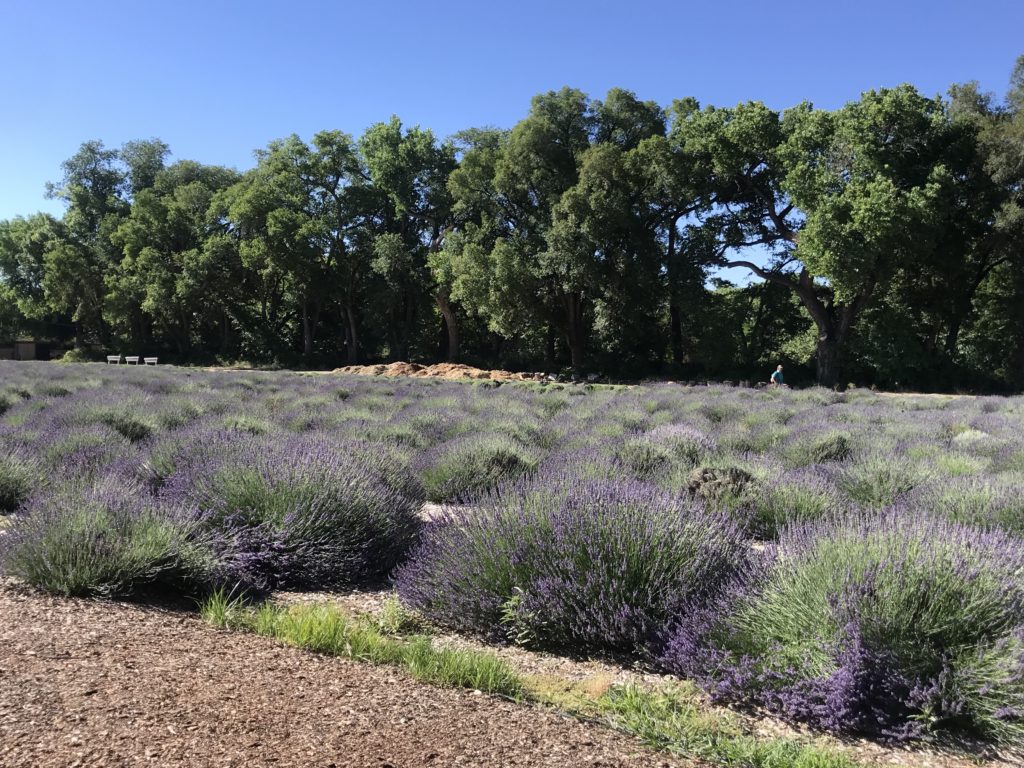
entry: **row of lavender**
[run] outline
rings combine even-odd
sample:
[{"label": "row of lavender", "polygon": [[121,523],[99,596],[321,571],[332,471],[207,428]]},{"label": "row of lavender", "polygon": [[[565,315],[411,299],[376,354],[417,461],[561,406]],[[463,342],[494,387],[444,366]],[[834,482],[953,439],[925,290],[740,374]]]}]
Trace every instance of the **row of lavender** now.
[{"label": "row of lavender", "polygon": [[[219,587],[255,593],[278,588],[340,587],[393,577],[403,600],[439,624],[507,643],[632,657],[701,682],[714,697],[762,706],[825,728],[910,738],[965,728],[1010,746],[1024,745],[1024,399],[889,398],[866,392],[774,392],[665,385],[630,389],[474,385],[414,380],[374,380],[273,373],[163,371],[0,363],[0,557],[6,572],[62,594],[128,594],[158,590],[194,595]],[[423,501],[462,504],[422,524]]]}]

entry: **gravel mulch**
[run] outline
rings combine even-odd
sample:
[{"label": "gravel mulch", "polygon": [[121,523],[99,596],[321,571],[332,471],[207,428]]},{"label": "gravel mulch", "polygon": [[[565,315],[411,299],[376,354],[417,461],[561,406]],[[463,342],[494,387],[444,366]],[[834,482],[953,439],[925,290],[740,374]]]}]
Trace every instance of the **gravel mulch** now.
[{"label": "gravel mulch", "polygon": [[682,766],[678,760],[646,750],[631,738],[600,726],[467,691],[447,690],[416,683],[392,669],[319,656],[252,635],[218,631],[189,614],[122,603],[51,599],[0,583],[0,764],[6,768],[62,766],[332,766],[412,768],[418,766],[603,766]]}]

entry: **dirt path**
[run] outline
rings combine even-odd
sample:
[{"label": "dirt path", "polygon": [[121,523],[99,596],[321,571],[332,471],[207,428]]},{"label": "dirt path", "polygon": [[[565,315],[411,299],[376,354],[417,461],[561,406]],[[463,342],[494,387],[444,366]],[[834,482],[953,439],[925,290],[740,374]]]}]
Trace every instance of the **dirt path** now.
[{"label": "dirt path", "polygon": [[418,766],[678,766],[678,761],[647,751],[627,736],[536,709],[465,692],[440,689],[416,683],[391,670],[313,655],[260,637],[215,631],[193,616],[112,603],[50,599],[0,586],[0,764],[6,768],[60,766],[333,766],[412,768]]}]

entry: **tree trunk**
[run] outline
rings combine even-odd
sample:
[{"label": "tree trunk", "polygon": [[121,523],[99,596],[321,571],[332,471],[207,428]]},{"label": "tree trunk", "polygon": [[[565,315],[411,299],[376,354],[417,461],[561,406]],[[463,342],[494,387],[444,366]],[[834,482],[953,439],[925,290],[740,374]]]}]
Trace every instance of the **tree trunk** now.
[{"label": "tree trunk", "polygon": [[436,302],[444,321],[447,332],[447,341],[446,360],[449,362],[456,362],[459,356],[459,349],[460,341],[457,320],[447,295],[444,293],[438,293],[435,297]]},{"label": "tree trunk", "polygon": [[816,353],[816,373],[817,383],[822,386],[832,388],[836,386],[840,380],[843,348],[842,340],[826,333],[820,333]]},{"label": "tree trunk", "polygon": [[582,298],[577,294],[568,294],[566,298],[567,322],[567,342],[570,352],[570,362],[573,369],[580,370],[584,364],[585,354],[585,337],[583,325]]},{"label": "tree trunk", "polygon": [[349,365],[354,365],[358,363],[359,355],[359,346],[356,322],[354,313],[350,307],[346,307],[345,312],[348,325],[348,344],[347,357]]},{"label": "tree trunk", "polygon": [[677,300],[674,296],[671,298],[670,313],[670,337],[672,360],[674,363],[681,364],[684,360],[683,338],[681,324],[681,309],[676,305]]},{"label": "tree trunk", "polygon": [[228,316],[226,312],[222,312],[221,331],[221,340],[220,345],[221,355],[226,355],[229,347],[229,327]]},{"label": "tree trunk", "polygon": [[310,321],[307,301],[303,301],[302,310],[303,342],[303,356],[308,361],[312,354],[313,348],[313,340],[312,325]]},{"label": "tree trunk", "polygon": [[666,270],[669,292],[670,316],[670,342],[672,361],[678,364],[682,363],[684,358],[682,327],[682,310],[679,304],[679,277],[675,242],[678,217],[673,218],[668,230],[668,238],[666,264]]},{"label": "tree trunk", "polygon": [[402,331],[401,352],[401,360],[410,361],[412,344],[414,333],[415,322],[416,314],[416,302],[411,290],[407,290],[404,296],[404,314]]}]

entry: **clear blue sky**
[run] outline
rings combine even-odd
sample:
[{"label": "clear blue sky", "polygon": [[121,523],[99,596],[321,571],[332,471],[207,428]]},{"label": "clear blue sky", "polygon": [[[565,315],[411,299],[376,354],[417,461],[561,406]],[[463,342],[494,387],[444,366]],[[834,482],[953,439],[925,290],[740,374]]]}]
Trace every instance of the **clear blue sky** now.
[{"label": "clear blue sky", "polygon": [[526,114],[532,94],[570,84],[598,97],[617,85],[664,104],[690,94],[702,102],[726,105],[754,98],[781,109],[807,98],[822,107],[837,107],[867,89],[909,82],[931,95],[956,82],[973,80],[1002,96],[1014,58],[1024,52],[1024,0],[886,0],[804,0],[800,2],[579,2],[402,0],[393,2],[230,2],[226,0],[151,2],[4,0],[0,49],[0,219],[61,207],[44,199],[44,182],[60,178],[59,165],[85,140],[97,138],[114,147],[129,139],[158,137],[169,143],[175,158],[247,168],[255,148],[294,132],[308,139],[317,129],[338,128],[357,135],[368,125],[397,113],[406,123],[427,126],[442,136],[472,125],[510,126]]}]

